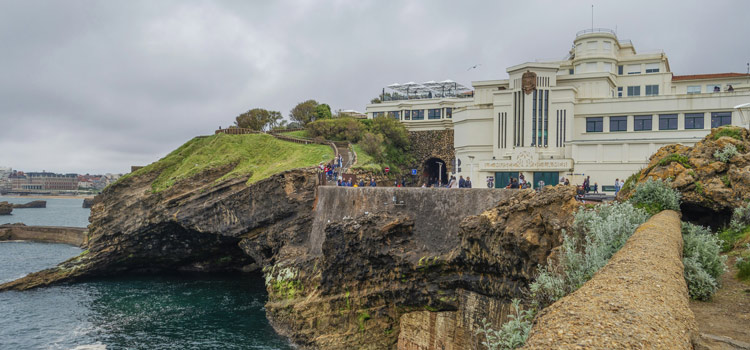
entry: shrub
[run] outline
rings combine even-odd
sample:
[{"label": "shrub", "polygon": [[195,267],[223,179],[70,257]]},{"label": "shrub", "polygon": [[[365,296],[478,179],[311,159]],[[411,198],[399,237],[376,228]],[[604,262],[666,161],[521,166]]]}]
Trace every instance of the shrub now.
[{"label": "shrub", "polygon": [[675,153],[671,153],[663,158],[658,162],[658,165],[663,166],[665,166],[671,164],[672,162],[676,162],[682,165],[686,168],[691,168],[691,166],[689,162],[689,158],[687,156]]},{"label": "shrub", "polygon": [[704,196],[705,192],[701,181],[697,181],[693,184],[695,184],[695,188],[697,193]]},{"label": "shrub", "polygon": [[731,160],[731,158],[738,154],[737,148],[732,144],[726,144],[721,150],[717,150],[713,155],[716,159],[722,162],[727,163]]},{"label": "shrub", "polygon": [[721,241],[708,229],[704,227],[688,223],[682,223],[683,242],[683,262],[685,266],[684,275],[691,298],[701,300],[708,300],[715,292],[719,285],[720,276],[726,271],[726,257],[720,255],[721,249]]},{"label": "shrub", "polygon": [[729,175],[723,175],[722,177],[721,175],[721,180],[726,187],[730,187],[731,189],[731,182],[728,176]]},{"label": "shrub", "polygon": [[680,210],[680,202],[681,194],[670,187],[670,182],[666,181],[649,179],[645,182],[637,185],[633,195],[630,199],[634,206],[646,210],[649,214],[653,215],[663,210]]},{"label": "shrub", "polygon": [[508,316],[510,320],[502,325],[501,330],[494,330],[486,319],[483,319],[480,327],[477,331],[478,334],[484,334],[485,340],[482,344],[486,346],[488,350],[508,350],[515,349],[523,345],[528,337],[535,314],[532,310],[520,310],[520,302],[517,298],[512,301],[513,313]]},{"label": "shrub", "polygon": [[629,202],[600,205],[592,210],[579,210],[575,215],[572,235],[564,234],[559,269],[541,268],[538,276],[530,286],[532,302],[536,306],[545,307],[563,296],[576,290],[592,277],[622,247],[630,236],[635,232],[636,228],[647,220],[649,216],[644,210],[635,207]]},{"label": "shrub", "polygon": [[743,257],[737,257],[735,261],[735,266],[738,270],[737,277],[738,279],[745,280],[750,279],[750,259],[746,259]]},{"label": "shrub", "polygon": [[373,157],[376,161],[381,162],[383,161],[383,153],[385,148],[383,144],[384,139],[382,135],[366,132],[363,137],[359,145],[369,156]]},{"label": "shrub", "polygon": [[737,242],[750,235],[750,204],[745,207],[735,208],[732,215],[729,226],[722,229],[718,232],[718,237],[722,242],[722,251],[726,252],[732,249]]},{"label": "shrub", "polygon": [[364,125],[357,120],[352,118],[338,118],[336,119],[322,119],[311,122],[306,125],[306,128],[308,136],[314,138],[319,137],[330,140],[356,142],[360,140],[365,129]]},{"label": "shrub", "polygon": [[717,140],[721,137],[726,136],[734,138],[738,140],[742,140],[742,136],[741,132],[742,128],[733,126],[725,126],[720,128],[713,134],[713,140]]},{"label": "shrub", "polygon": [[708,300],[714,294],[718,287],[715,279],[710,276],[706,271],[701,268],[700,264],[694,256],[689,258],[683,258],[684,270],[684,274],[687,284],[690,297],[699,300]]},{"label": "shrub", "polygon": [[640,174],[640,171],[636,172],[636,173],[632,174],[628,177],[620,191],[626,194],[633,190],[633,188],[635,185],[637,181]]}]

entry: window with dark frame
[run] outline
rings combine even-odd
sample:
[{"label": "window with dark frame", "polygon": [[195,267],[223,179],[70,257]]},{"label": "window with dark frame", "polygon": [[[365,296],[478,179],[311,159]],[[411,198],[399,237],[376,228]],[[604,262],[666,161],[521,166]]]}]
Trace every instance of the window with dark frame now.
[{"label": "window with dark frame", "polygon": [[623,75],[623,71],[624,67],[623,69],[624,66],[622,65],[618,65],[618,75]]},{"label": "window with dark frame", "polygon": [[412,120],[424,120],[424,110],[412,110]]},{"label": "window with dark frame", "polygon": [[410,114],[411,111],[409,110],[405,110],[404,113],[404,120],[410,120],[411,115]]},{"label": "window with dark frame", "polygon": [[678,120],[678,118],[677,114],[662,114],[660,115],[659,116],[659,130],[677,130]]},{"label": "window with dark frame", "polygon": [[653,118],[652,115],[643,115],[639,116],[634,116],[634,131],[651,131],[652,129],[652,122]]},{"label": "window with dark frame", "polygon": [[731,125],[731,112],[712,112],[711,115],[711,127],[714,128],[719,127],[725,125]]},{"label": "window with dark frame", "polygon": [[446,118],[452,118],[452,109],[454,108],[446,108]]},{"label": "window with dark frame", "polygon": [[659,85],[646,85],[645,88],[645,95],[648,96],[655,96],[659,94]]},{"label": "window with dark frame", "polygon": [[440,119],[441,117],[441,110],[439,109],[429,109],[428,112],[428,119]]},{"label": "window with dark frame", "polygon": [[617,87],[617,97],[620,98],[623,96],[623,87]]},{"label": "window with dark frame", "polygon": [[609,118],[610,127],[609,130],[611,132],[620,132],[627,131],[627,116],[614,116]]},{"label": "window with dark frame", "polygon": [[685,113],[685,129],[704,129],[704,113]]},{"label": "window with dark frame", "polygon": [[603,130],[603,117],[590,117],[586,118],[586,132],[602,132]]},{"label": "window with dark frame", "polygon": [[628,96],[640,96],[640,86],[628,86],[627,88],[627,92]]}]

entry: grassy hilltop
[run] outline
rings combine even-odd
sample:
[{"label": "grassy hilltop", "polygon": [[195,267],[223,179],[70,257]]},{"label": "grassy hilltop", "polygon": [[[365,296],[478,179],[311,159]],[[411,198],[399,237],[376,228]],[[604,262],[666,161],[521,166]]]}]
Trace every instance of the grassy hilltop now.
[{"label": "grassy hilltop", "polygon": [[231,164],[236,164],[219,180],[251,174],[247,184],[254,183],[277,173],[292,169],[312,166],[333,158],[333,151],[329,146],[316,144],[305,145],[279,140],[269,135],[261,134],[235,135],[218,134],[211,136],[194,138],[173,151],[163,158],[126,176],[134,176],[155,172],[161,173],[152,184],[154,192],[163,191],[181,180],[207,170]]}]

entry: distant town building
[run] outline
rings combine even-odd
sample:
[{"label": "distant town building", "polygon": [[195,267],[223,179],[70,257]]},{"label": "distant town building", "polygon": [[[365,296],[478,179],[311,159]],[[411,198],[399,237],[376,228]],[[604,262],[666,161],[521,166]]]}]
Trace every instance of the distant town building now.
[{"label": "distant town building", "polygon": [[11,191],[21,193],[51,192],[72,191],[78,190],[78,178],[77,174],[59,174],[48,172],[31,172],[27,173],[21,172],[12,172],[10,176],[11,184]]},{"label": "distant town building", "polygon": [[673,74],[666,54],[661,51],[637,52],[631,41],[619,39],[614,31],[607,29],[587,29],[577,33],[571,49],[563,60],[550,62],[526,62],[507,68],[507,79],[472,81],[473,90],[451,81],[396,84],[389,85],[376,102],[367,105],[368,118],[383,116],[400,120],[410,131],[453,130],[455,159],[439,159],[451,172],[502,187],[522,175],[535,186],[542,181],[548,185],[555,185],[563,176],[580,185],[585,175],[600,184],[613,184],[616,178],[626,178],[648,164],[648,158],[662,146],[676,143],[691,146],[707,135],[711,129],[725,125],[747,126],[750,121],[750,75],[739,73],[684,75]]}]

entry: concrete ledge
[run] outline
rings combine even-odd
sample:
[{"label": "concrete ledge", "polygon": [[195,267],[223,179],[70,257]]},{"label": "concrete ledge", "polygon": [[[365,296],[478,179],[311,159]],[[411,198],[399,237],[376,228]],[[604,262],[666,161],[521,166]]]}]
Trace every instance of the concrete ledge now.
[{"label": "concrete ledge", "polygon": [[696,330],[694,315],[688,305],[689,298],[686,283],[683,276],[681,223],[679,213],[672,211],[663,211],[639,227],[623,248],[588,282],[578,290],[543,310],[536,319],[526,346],[522,349],[693,349],[691,338]]},{"label": "concrete ledge", "polygon": [[68,244],[81,247],[87,239],[88,228],[68,227],[42,226],[28,226],[21,224],[7,224],[5,225],[0,225],[0,241],[9,240],[21,240],[39,242]]}]

